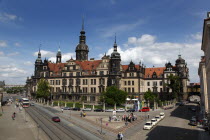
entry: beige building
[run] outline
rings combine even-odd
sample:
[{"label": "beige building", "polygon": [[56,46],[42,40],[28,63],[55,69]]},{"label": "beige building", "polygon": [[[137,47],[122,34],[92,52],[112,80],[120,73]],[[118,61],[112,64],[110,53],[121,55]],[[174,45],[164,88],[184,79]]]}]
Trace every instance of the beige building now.
[{"label": "beige building", "polygon": [[204,52],[205,60],[204,62],[201,61],[199,69],[199,74],[201,78],[201,82],[203,83],[201,87],[202,87],[202,94],[205,95],[206,95],[207,99],[206,101],[208,101],[208,107],[207,104],[205,108],[208,108],[208,117],[210,121],[210,52],[209,54],[210,50],[210,12],[207,13],[207,17],[208,18],[204,19],[203,32],[202,43],[201,48]]},{"label": "beige building", "polygon": [[[88,55],[89,49],[86,43],[86,38],[84,28],[81,29],[79,43],[75,48],[76,56],[76,61],[72,58],[64,63],[62,63],[62,55],[60,49],[58,51],[56,57],[56,63],[53,63],[47,60],[42,61],[40,50],[38,56],[35,62],[35,66],[34,75],[26,80],[27,86],[27,93],[32,95],[36,95],[38,81],[42,78],[46,79],[49,83],[51,87],[51,95],[52,99],[66,99],[74,101],[78,101],[82,100],[86,102],[99,102],[99,98],[102,92],[105,91],[108,86],[115,86],[127,92],[128,92],[129,96],[133,96],[138,99],[142,101],[142,96],[146,91],[150,90],[156,93],[161,97],[168,93],[172,91],[163,83],[168,83],[168,76],[171,74],[180,76],[181,87],[180,92],[183,94],[187,92],[186,88],[189,80],[188,77],[189,70],[186,63],[184,59],[179,55],[176,61],[174,66],[169,62],[165,64],[165,67],[158,67],[146,68],[146,66],[139,61],[139,64],[135,64],[131,61],[128,65],[121,65],[121,58],[120,54],[117,50],[116,38],[113,47],[113,51],[110,56],[105,54],[100,60],[88,59]],[[166,101],[170,97],[165,97],[164,97]]]}]

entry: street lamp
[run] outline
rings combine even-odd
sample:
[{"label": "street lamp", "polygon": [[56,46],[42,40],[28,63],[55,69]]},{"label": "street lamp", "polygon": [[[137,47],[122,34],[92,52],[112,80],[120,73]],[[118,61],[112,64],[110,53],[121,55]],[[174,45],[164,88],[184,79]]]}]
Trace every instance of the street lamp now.
[{"label": "street lamp", "polygon": [[101,122],[101,130],[100,134],[102,134],[102,119],[104,118],[100,118]]}]

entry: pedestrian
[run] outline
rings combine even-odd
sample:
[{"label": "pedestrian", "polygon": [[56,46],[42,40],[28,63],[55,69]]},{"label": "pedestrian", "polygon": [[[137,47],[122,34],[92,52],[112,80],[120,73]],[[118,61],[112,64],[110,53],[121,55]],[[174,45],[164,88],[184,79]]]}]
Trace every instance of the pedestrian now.
[{"label": "pedestrian", "polygon": [[109,122],[111,122],[111,116],[109,116]]},{"label": "pedestrian", "polygon": [[63,113],[63,108],[61,108],[61,112]]},{"label": "pedestrian", "polygon": [[106,128],[108,125],[108,121],[106,124]]},{"label": "pedestrian", "polygon": [[123,138],[123,135],[121,131],[120,133],[120,140],[124,139]]},{"label": "pedestrian", "polygon": [[80,114],[81,118],[83,115],[82,111]]},{"label": "pedestrian", "polygon": [[148,115],[148,120],[149,118],[149,113]]},{"label": "pedestrian", "polygon": [[14,111],[13,116],[14,114],[14,119],[16,117],[16,113]]},{"label": "pedestrian", "polygon": [[120,140],[121,134],[120,136],[120,131],[117,136],[117,139]]},{"label": "pedestrian", "polygon": [[12,119],[15,120],[14,114],[12,114]]}]

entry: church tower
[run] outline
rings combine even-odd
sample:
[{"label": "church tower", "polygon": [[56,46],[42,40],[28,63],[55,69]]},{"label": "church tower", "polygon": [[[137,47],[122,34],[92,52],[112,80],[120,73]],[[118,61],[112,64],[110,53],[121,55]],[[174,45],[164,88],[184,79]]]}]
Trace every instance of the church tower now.
[{"label": "church tower", "polygon": [[35,77],[39,77],[40,76],[40,72],[42,69],[43,62],[42,64],[42,62],[40,49],[39,47],[38,57],[35,62],[35,68],[34,75]]},{"label": "church tower", "polygon": [[115,42],[113,48],[114,46],[114,49],[111,55],[110,64],[110,69],[108,81],[108,86],[117,86],[115,87],[120,88],[120,83],[121,73],[120,69],[121,65],[121,58],[120,53],[117,52],[116,35],[115,38]]},{"label": "church tower", "polygon": [[84,20],[83,18],[82,25],[82,29],[80,33],[81,34],[79,38],[79,43],[76,48],[75,53],[76,51],[76,60],[85,61],[83,60],[88,60],[88,55],[89,49],[87,45],[86,44],[86,38],[84,28]]},{"label": "church tower", "polygon": [[56,57],[56,63],[61,63],[61,59],[62,57],[60,47],[59,47]]}]

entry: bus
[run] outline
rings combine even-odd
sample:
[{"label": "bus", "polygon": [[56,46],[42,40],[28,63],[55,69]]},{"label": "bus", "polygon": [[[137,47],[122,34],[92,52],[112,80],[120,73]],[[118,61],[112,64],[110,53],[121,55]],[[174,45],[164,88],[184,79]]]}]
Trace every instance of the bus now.
[{"label": "bus", "polygon": [[29,105],[29,99],[25,98],[22,98],[22,107],[25,108],[29,107],[30,103]]}]

